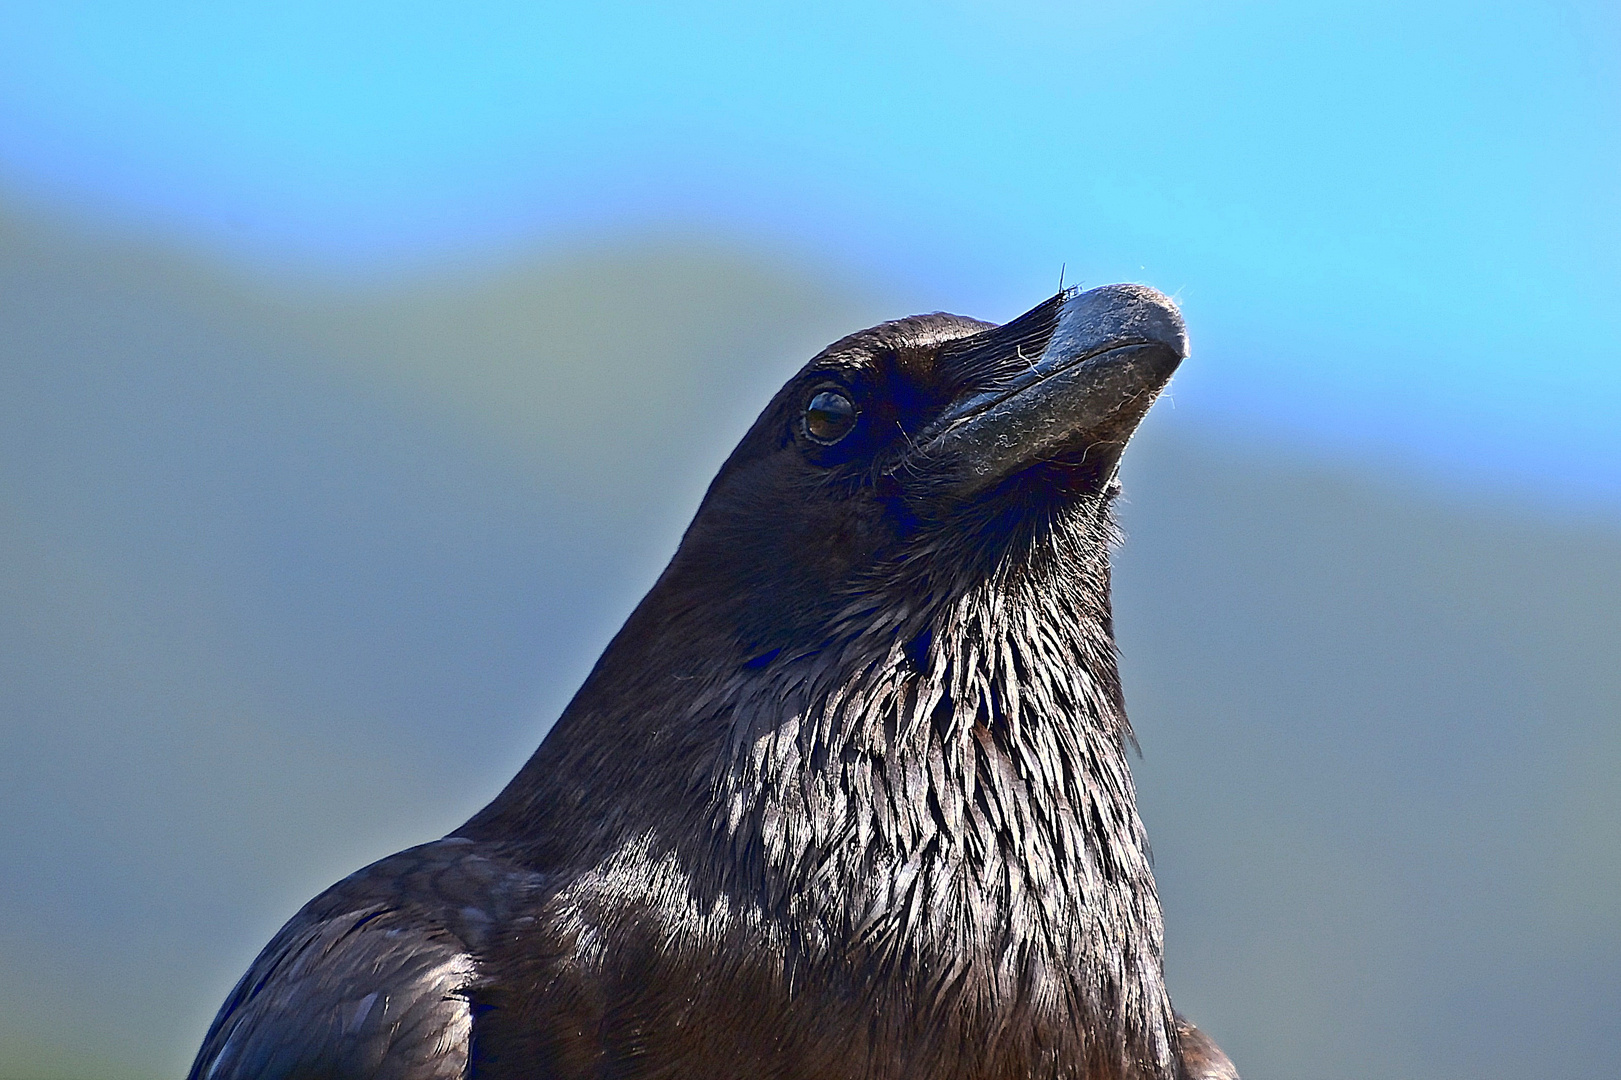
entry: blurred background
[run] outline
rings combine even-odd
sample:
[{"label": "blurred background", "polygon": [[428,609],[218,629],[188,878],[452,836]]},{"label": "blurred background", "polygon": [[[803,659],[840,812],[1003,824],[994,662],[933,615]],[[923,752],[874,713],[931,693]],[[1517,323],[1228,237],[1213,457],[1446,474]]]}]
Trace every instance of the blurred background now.
[{"label": "blurred background", "polygon": [[1195,353],[1128,455],[1116,602],[1128,697],[1144,751],[1137,773],[1166,903],[1172,994],[1253,1079],[1593,1077],[1611,1074],[1621,1052],[1621,14],[1613,3],[919,3],[727,4],[113,3],[0,3],[0,1080],[178,1077],[216,1007],[260,946],[307,897],[364,862],[455,828],[521,764],[671,550],[714,469],[777,384],[831,338],[884,318],[939,308],[1002,321],[1067,284],[1143,280],[1184,305]]}]

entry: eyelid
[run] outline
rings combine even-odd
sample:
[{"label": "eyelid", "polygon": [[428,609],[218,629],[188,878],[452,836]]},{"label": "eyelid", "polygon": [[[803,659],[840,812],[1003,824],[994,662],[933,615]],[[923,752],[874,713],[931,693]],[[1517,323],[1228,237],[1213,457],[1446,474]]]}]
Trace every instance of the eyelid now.
[{"label": "eyelid", "polygon": [[854,402],[855,394],[851,387],[838,379],[826,378],[812,386],[806,399],[807,402],[818,394],[829,391],[836,392],[848,398]]}]

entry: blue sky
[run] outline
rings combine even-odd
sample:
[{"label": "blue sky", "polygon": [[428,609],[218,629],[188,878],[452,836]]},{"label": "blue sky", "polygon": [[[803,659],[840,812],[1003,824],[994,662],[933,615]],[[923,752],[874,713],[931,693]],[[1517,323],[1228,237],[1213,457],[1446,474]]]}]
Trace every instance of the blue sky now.
[{"label": "blue sky", "polygon": [[803,253],[932,306],[1003,318],[1030,304],[1058,281],[1146,280],[1178,295],[1190,316],[1197,358],[1178,385],[1177,406],[1215,423],[1272,433],[1468,483],[1621,510],[1621,9],[1612,4],[990,3],[760,5],[283,2],[279,3],[0,3],[0,178],[14,190],[149,224],[253,261],[348,274],[642,228],[697,227]]}]

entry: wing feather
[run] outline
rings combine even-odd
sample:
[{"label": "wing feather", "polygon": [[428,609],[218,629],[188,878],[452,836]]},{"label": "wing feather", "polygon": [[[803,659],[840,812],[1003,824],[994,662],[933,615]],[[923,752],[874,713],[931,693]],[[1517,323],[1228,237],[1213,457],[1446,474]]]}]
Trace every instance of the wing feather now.
[{"label": "wing feather", "polygon": [[222,1007],[191,1071],[191,1080],[454,1080],[467,1076],[472,1014],[465,992],[475,975],[475,963],[463,944],[443,929],[423,925],[408,909],[377,905],[320,919],[296,918],[266,947]]},{"label": "wing feather", "polygon": [[479,974],[478,954],[491,927],[505,919],[538,878],[489,855],[467,840],[449,839],[399,853],[362,870],[311,901],[267,945],[222,1005],[192,1067],[188,1080],[460,1080],[468,1076],[474,1012],[469,996]]}]

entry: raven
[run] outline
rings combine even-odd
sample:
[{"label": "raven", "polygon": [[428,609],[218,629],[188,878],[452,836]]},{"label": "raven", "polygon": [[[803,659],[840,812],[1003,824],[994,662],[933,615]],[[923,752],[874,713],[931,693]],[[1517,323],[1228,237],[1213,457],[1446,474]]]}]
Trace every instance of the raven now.
[{"label": "raven", "polygon": [[779,391],[719,471],[673,558],[527,764],[493,802],[448,837],[377,861],[310,901],[270,942],[223,1004],[193,1065],[191,1080],[449,1080],[453,1078],[628,1078],[1237,1080],[1221,1050],[1173,1012],[1163,978],[1161,912],[1126,757],[1132,742],[1117,671],[1108,585],[1117,463],[1128,438],[1188,351],[1183,321],[1168,298],[1144,286],[1064,291],[1003,326],[938,312],[885,323],[829,345]]}]

